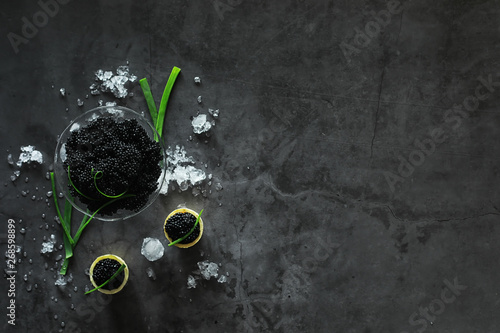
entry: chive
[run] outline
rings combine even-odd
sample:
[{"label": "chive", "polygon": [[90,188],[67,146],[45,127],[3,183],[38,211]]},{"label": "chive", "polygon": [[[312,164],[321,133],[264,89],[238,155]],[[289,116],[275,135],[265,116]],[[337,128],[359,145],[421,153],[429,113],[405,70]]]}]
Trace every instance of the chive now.
[{"label": "chive", "polygon": [[156,126],[156,130],[160,135],[162,137],[164,119],[165,117],[166,109],[170,94],[176,79],[181,70],[179,67],[174,66],[172,70],[168,80],[163,94],[161,100],[160,106],[158,112],[158,118]]},{"label": "chive", "polygon": [[190,234],[194,232],[195,229],[198,224],[200,217],[203,211],[203,208],[198,215],[198,216],[194,225],[190,231],[187,234],[180,238],[168,244],[168,246],[171,246],[176,244],[182,241],[187,238]]},{"label": "chive", "polygon": [[77,234],[75,234],[75,239],[74,237],[75,243],[75,247],[81,235],[81,231],[79,234],[78,232],[81,228],[83,232],[84,224],[86,227],[87,222],[90,217],[90,216],[86,214],[90,214],[90,212],[87,208],[87,210],[83,217],[77,232]]},{"label": "chive", "polygon": [[156,107],[153,96],[146,78],[142,78],[139,82],[144,94],[152,120],[153,120],[153,124],[156,129],[157,118],[158,116]]},{"label": "chive", "polygon": [[72,246],[75,242],[71,236],[65,221],[61,214],[58,203],[57,198],[57,191],[55,185],[54,174],[52,171],[50,174],[52,188],[54,203],[62,226],[65,234],[69,241]]},{"label": "chive", "polygon": [[125,269],[126,265],[124,264],[122,264],[116,272],[107,280],[104,283],[97,287],[89,291],[85,292],[85,294],[88,294],[101,288],[107,284],[111,281],[119,274]]},{"label": "chive", "polygon": [[[66,274],[69,263],[69,257],[70,259],[73,255],[73,246],[64,232],[63,237],[63,239],[65,252],[65,256],[60,272],[61,276]],[[65,201],[64,214],[64,222],[69,230],[71,230],[71,221],[72,207],[69,201],[67,200]]]},{"label": "chive", "polygon": [[[174,66],[172,70],[163,93],[160,104],[159,110],[157,111],[153,97],[148,83],[146,78],[144,78],[139,81],[145,97],[155,128],[160,136],[160,140],[162,137],[163,125],[167,106],[169,98],[171,92],[176,79],[181,70],[179,67]],[[160,141],[155,136],[155,141]]]},{"label": "chive", "polygon": [[133,194],[124,194],[124,195],[118,198],[116,198],[107,202],[100,207],[86,220],[85,216],[74,238],[76,243],[80,237],[83,230],[98,212],[105,207],[123,198],[126,198],[136,196]]},{"label": "chive", "polygon": [[[108,198],[118,198],[124,195],[127,191],[126,189],[123,193],[120,193],[122,194],[111,196],[113,195],[108,195],[104,193],[98,188],[97,183],[97,179],[101,179],[103,176],[103,171],[98,171],[93,175],[94,183],[95,187],[99,193]],[[94,173],[94,169],[92,167],[91,173]]]},{"label": "chive", "polygon": [[68,164],[68,179],[70,184],[76,191],[78,193],[86,198],[90,200],[96,200],[84,194],[76,188],[76,187],[73,183],[70,176],[70,167]]}]

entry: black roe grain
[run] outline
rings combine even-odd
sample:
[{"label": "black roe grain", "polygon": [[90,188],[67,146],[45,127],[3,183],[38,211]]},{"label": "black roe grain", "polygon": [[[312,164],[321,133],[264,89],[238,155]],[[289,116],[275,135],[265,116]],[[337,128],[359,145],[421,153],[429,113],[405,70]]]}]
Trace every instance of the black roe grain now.
[{"label": "black roe grain", "polygon": [[[68,139],[65,147],[67,158],[64,164],[66,171],[70,168],[70,177],[74,187],[70,184],[68,185],[72,195],[79,198],[82,203],[86,204],[88,209],[93,212],[101,208],[99,215],[111,215],[120,209],[139,211],[147,202],[150,194],[157,189],[158,181],[161,171],[159,164],[162,158],[160,144],[150,139],[146,132],[135,119],[129,119],[118,122],[110,118],[97,118],[86,126],[72,132]],[[102,208],[101,207],[114,199],[106,196],[116,196],[123,193],[134,196],[123,197]],[[98,176],[94,177],[98,171]]]},{"label": "black roe grain", "polygon": [[[97,262],[93,270],[92,276],[97,286],[101,285],[109,279],[117,272],[121,265],[118,261],[114,259],[107,258]],[[123,283],[124,277],[124,270],[111,281],[103,287],[103,289],[112,290],[118,288]]]},{"label": "black roe grain", "polygon": [[[193,227],[196,221],[197,217],[190,213],[176,213],[168,219],[165,225],[165,230],[170,238],[174,241],[182,237],[188,233]],[[193,242],[199,236],[200,232],[200,226],[199,222],[194,231],[185,239],[179,243],[183,244],[187,244]]]}]

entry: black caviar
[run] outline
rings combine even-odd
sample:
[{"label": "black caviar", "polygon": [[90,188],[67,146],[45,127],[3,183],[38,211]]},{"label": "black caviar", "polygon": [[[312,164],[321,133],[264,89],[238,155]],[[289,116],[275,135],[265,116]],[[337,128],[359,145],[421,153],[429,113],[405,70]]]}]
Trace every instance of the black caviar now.
[{"label": "black caviar", "polygon": [[[97,286],[100,286],[113,276],[117,272],[121,265],[118,261],[114,259],[107,258],[102,260],[98,261],[94,267],[92,274],[93,279]],[[124,280],[125,273],[122,271],[111,281],[101,288],[103,289],[112,290],[120,287]]]},{"label": "black caviar", "polygon": [[[111,215],[119,209],[126,209],[132,211],[139,211],[147,202],[150,194],[157,189],[161,169],[158,163],[162,160],[161,148],[158,142],[151,140],[144,129],[138,123],[136,119],[129,119],[118,122],[111,118],[97,118],[86,126],[72,132],[66,143],[66,158],[64,165],[67,172],[69,167],[70,184],[68,185],[72,195],[79,198],[82,203],[86,204],[88,209],[93,212],[99,209],[99,215]],[[118,199],[109,197],[124,195]],[[107,204],[113,200],[112,204]]]},{"label": "black caviar", "polygon": [[[176,213],[168,219],[165,225],[165,230],[169,237],[174,241],[182,237],[188,233],[193,227],[196,221],[197,217],[190,213]],[[198,223],[196,227],[192,233],[185,239],[178,243],[183,244],[187,244],[193,242],[199,236],[200,232],[200,223]]]}]

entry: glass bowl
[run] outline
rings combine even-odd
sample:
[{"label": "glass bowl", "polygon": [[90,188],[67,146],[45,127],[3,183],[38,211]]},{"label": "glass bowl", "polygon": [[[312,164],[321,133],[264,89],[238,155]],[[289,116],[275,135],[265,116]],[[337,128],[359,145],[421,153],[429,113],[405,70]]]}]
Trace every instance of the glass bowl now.
[{"label": "glass bowl", "polygon": [[[77,196],[73,196],[70,190],[72,185],[67,170],[64,165],[66,158],[66,144],[69,137],[76,131],[87,126],[97,119],[102,118],[110,118],[118,123],[135,119],[137,122],[145,131],[150,140],[154,140],[160,136],[151,123],[138,113],[128,108],[119,106],[102,106],[88,111],[74,119],[66,128],[58,138],[54,159],[54,171],[58,193],[62,192],[64,196],[71,204],[76,209],[86,215],[91,216],[95,213],[88,210],[87,205]],[[147,202],[141,207],[135,210],[130,210],[121,208],[116,212],[111,215],[103,215],[99,213],[95,214],[93,218],[103,221],[115,221],[124,220],[135,216],[143,211],[153,203],[158,196],[164,180],[166,165],[166,157],[165,148],[161,140],[159,140],[161,155],[162,155],[159,164],[161,171],[157,184],[156,190],[149,194]],[[57,193],[52,194],[57,196]]]}]

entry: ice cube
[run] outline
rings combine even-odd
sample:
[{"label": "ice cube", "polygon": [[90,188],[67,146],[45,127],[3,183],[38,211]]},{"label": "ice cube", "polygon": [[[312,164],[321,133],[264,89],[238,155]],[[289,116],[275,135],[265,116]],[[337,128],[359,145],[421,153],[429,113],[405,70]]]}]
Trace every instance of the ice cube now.
[{"label": "ice cube", "polygon": [[35,162],[41,164],[43,163],[43,156],[41,152],[37,150],[34,149],[35,147],[31,145],[27,145],[29,146],[23,146],[20,148],[21,152],[17,164],[18,167],[21,167],[23,163],[28,163]]},{"label": "ice cube", "polygon": [[192,185],[197,185],[201,183],[202,181],[206,179],[206,175],[205,174],[201,169],[197,169],[191,166],[190,171],[189,169],[190,181]]},{"label": "ice cube", "polygon": [[106,102],[105,105],[108,106],[115,106],[118,104],[114,101],[112,102]]},{"label": "ice cube", "polygon": [[53,252],[55,243],[56,243],[55,238],[56,237],[52,234],[47,242],[43,242],[42,245],[41,253],[48,253]]},{"label": "ice cube", "polygon": [[102,77],[102,81],[108,80],[112,78],[113,76],[113,72],[111,71],[104,71]]},{"label": "ice cube", "polygon": [[201,104],[202,102],[202,96],[198,96],[197,99],[198,104]]},{"label": "ice cube", "polygon": [[222,184],[218,182],[215,184],[215,188],[217,191],[221,191],[223,188]]},{"label": "ice cube", "polygon": [[151,267],[148,267],[146,270],[146,272],[149,278],[153,278],[151,279],[156,280],[156,275],[155,273]]},{"label": "ice cube", "polygon": [[78,98],[77,100],[77,104],[80,108],[81,107],[85,104],[84,103],[82,100]]},{"label": "ice cube", "polygon": [[219,116],[219,109],[215,109],[209,108],[208,111],[212,116],[213,118],[217,119]]},{"label": "ice cube", "polygon": [[127,66],[121,65],[123,66],[118,66],[116,70],[117,75],[123,75],[128,76],[129,72],[129,67]]},{"label": "ice cube", "polygon": [[196,76],[198,77],[194,77],[194,83],[199,85],[200,83],[201,85],[201,81],[200,77]]},{"label": "ice cube", "polygon": [[218,272],[219,266],[215,263],[205,260],[206,261],[198,262],[197,264],[200,271],[200,273],[204,279],[208,280],[212,277],[217,278],[218,276]]},{"label": "ice cube", "polygon": [[148,238],[150,237],[143,239],[143,242],[141,250],[141,254],[146,257],[147,260],[151,261],[155,261],[159,259],[163,256],[164,252],[164,247],[158,239],[154,238]]},{"label": "ice cube", "polygon": [[57,286],[65,286],[67,284],[66,277],[62,275],[59,275],[57,279],[54,284]]},{"label": "ice cube", "polygon": [[225,275],[221,275],[217,280],[217,282],[221,283],[225,283],[227,281],[227,277]]},{"label": "ice cube", "polygon": [[192,195],[196,197],[197,196],[201,193],[200,189],[197,187],[193,187],[192,191]]},{"label": "ice cube", "polygon": [[192,122],[193,132],[196,134],[200,134],[208,131],[212,127],[211,123],[207,120],[207,115],[205,114],[201,114],[193,118]]},{"label": "ice cube", "polygon": [[95,80],[97,81],[101,81],[103,80],[103,76],[104,72],[102,69],[98,69],[95,73]]},{"label": "ice cube", "polygon": [[189,275],[188,278],[187,283],[188,289],[195,288],[196,288],[197,284],[195,278],[191,275]]},{"label": "ice cube", "polygon": [[31,161],[29,162],[35,162],[41,164],[43,163],[43,156],[41,152],[36,150],[35,149],[32,153],[31,157]]},{"label": "ice cube", "polygon": [[60,94],[63,98],[64,96],[65,98],[66,92],[65,88],[60,88],[59,92],[60,90]]},{"label": "ice cube", "polygon": [[71,126],[70,131],[71,132],[72,132],[76,131],[80,129],[80,124],[76,123],[75,123]]}]

